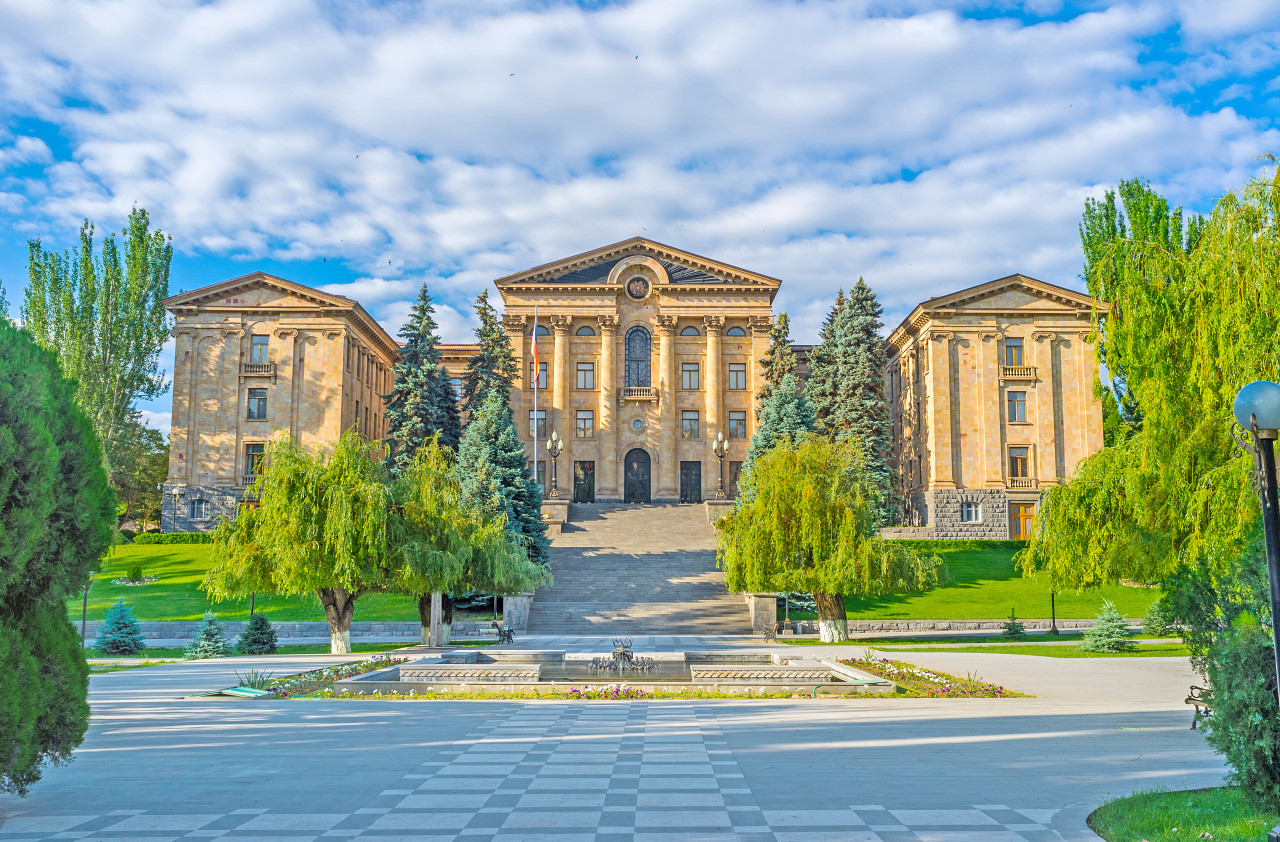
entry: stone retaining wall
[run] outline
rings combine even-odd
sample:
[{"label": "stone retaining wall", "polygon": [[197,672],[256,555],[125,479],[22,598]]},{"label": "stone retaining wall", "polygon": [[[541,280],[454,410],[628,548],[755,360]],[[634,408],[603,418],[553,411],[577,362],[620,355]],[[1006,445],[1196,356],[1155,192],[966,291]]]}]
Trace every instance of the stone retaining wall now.
[{"label": "stone retaining wall", "polygon": [[[354,621],[351,630],[351,639],[387,638],[419,641],[422,634],[419,622],[392,622]],[[196,621],[139,621],[143,638],[151,640],[168,640],[191,639],[200,623]],[[281,640],[311,639],[328,640],[330,635],[328,622],[272,622],[272,626]],[[474,621],[460,621],[452,624],[451,638],[493,636],[493,631],[488,622]],[[247,625],[246,621],[223,621],[222,626],[228,638],[233,639],[239,636]],[[86,624],[86,639],[93,640],[98,637],[101,621],[91,621]],[[73,621],[75,628],[79,631],[80,623]]]}]

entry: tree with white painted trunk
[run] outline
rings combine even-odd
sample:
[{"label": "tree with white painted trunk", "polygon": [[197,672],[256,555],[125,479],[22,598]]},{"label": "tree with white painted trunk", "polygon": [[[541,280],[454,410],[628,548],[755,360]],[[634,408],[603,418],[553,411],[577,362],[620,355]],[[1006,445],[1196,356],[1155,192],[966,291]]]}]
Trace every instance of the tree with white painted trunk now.
[{"label": "tree with white painted trunk", "polygon": [[331,653],[344,654],[351,652],[350,629],[356,603],[366,593],[387,590],[396,573],[396,565],[388,556],[388,541],[392,491],[379,446],[350,431],[342,436],[330,454],[305,448],[290,439],[278,439],[270,444],[265,466],[250,492],[258,497],[258,507],[242,509],[236,519],[222,522],[215,530],[211,547],[214,562],[201,587],[217,600],[264,592],[285,595],[316,594],[331,628]]},{"label": "tree with white painted trunk", "polygon": [[718,564],[724,569],[729,590],[743,592],[803,591],[812,593],[817,607],[822,641],[831,642],[849,639],[843,595],[878,596],[891,593],[916,593],[932,589],[946,573],[937,556],[921,557],[896,542],[874,536],[883,492],[868,468],[859,444],[845,438],[831,439],[811,434],[792,441],[783,440],[753,460],[739,479],[739,499],[732,512],[716,523]]}]

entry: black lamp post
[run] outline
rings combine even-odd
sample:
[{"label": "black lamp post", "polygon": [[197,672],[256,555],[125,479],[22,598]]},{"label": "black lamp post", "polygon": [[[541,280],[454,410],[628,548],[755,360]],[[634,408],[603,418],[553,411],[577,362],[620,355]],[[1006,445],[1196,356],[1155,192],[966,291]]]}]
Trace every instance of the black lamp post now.
[{"label": "black lamp post", "polygon": [[718,460],[719,466],[719,481],[716,496],[719,500],[725,498],[724,481],[724,474],[723,459],[727,452],[726,447],[727,447],[723,432],[718,432],[715,439],[712,443],[712,447],[713,453]]},{"label": "black lamp post", "polygon": [[548,438],[547,445],[548,454],[552,460],[552,473],[550,491],[549,497],[553,498],[558,498],[557,474],[556,467],[556,461],[563,450],[563,440],[559,437],[557,432],[553,430]]},{"label": "black lamp post", "polygon": [[[1273,652],[1276,668],[1278,700],[1280,697],[1280,648],[1275,648],[1277,624],[1280,620],[1280,509],[1277,502],[1277,480],[1274,446],[1280,432],[1280,385],[1267,381],[1255,381],[1242,388],[1235,399],[1233,411],[1236,421],[1232,428],[1232,435],[1241,450],[1253,454],[1255,468],[1251,475],[1252,485],[1258,497],[1263,520],[1269,581],[1273,632]],[[1280,842],[1280,824],[1268,832],[1268,842]]]}]

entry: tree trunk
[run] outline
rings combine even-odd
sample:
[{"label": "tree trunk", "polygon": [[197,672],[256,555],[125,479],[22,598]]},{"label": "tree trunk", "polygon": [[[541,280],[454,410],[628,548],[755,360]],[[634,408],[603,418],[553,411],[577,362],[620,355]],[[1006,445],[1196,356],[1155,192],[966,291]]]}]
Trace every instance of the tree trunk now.
[{"label": "tree trunk", "polygon": [[359,594],[353,594],[342,588],[321,588],[316,591],[331,629],[331,654],[351,654],[350,631],[355,602]]},{"label": "tree trunk", "polygon": [[420,641],[422,645],[429,645],[430,641],[429,637],[431,616],[431,594],[423,594],[418,596],[417,600],[418,610],[420,621]]},{"label": "tree trunk", "polygon": [[849,639],[848,626],[842,595],[822,592],[813,592],[812,594],[817,608],[821,641],[826,642],[834,642],[845,641]]},{"label": "tree trunk", "polygon": [[[418,595],[417,599],[420,622],[420,640],[423,645],[430,645],[431,607],[431,594]],[[450,640],[454,607],[452,598],[447,594],[442,594],[442,617],[441,640],[433,645],[447,645]]]}]

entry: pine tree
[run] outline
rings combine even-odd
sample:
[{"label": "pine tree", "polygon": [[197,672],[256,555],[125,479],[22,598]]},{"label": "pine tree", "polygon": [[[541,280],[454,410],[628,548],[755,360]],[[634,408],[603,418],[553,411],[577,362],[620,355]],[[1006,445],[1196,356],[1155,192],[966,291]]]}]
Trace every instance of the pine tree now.
[{"label": "pine tree", "polygon": [[777,444],[780,440],[789,442],[806,433],[813,432],[815,428],[815,417],[813,407],[806,395],[799,391],[797,379],[794,374],[787,374],[765,404],[760,407],[758,426],[751,439],[748,454],[749,463]]},{"label": "pine tree", "polygon": [[1121,652],[1131,650],[1135,644],[1129,637],[1129,632],[1126,622],[1110,601],[1104,601],[1101,611],[1092,627],[1084,632],[1083,641],[1079,648],[1084,651],[1099,652]]},{"label": "pine tree", "polygon": [[765,356],[760,362],[763,382],[757,393],[757,418],[760,418],[764,406],[776,388],[780,386],[786,376],[795,373],[797,361],[791,346],[789,327],[789,315],[785,311],[779,315],[770,332],[770,346]]},{"label": "pine tree", "polygon": [[1010,618],[1005,622],[1001,624],[1002,631],[1001,637],[1008,640],[1022,641],[1026,639],[1027,635],[1024,624],[1016,618],[1016,610],[1011,610]]},{"label": "pine tree", "polygon": [[95,646],[99,654],[106,655],[128,656],[139,654],[145,650],[145,643],[138,623],[122,599],[118,599],[108,610],[96,641]]},{"label": "pine tree", "polygon": [[408,320],[398,334],[405,344],[400,353],[400,360],[394,368],[395,379],[392,392],[385,396],[389,447],[388,463],[394,472],[401,470],[412,460],[415,453],[438,433],[440,445],[457,449],[460,437],[460,426],[455,393],[444,368],[440,365],[439,342],[432,300],[424,283]]},{"label": "pine tree", "polygon": [[192,641],[184,650],[184,659],[191,660],[223,657],[229,654],[230,647],[221,624],[213,612],[206,612],[201,625],[197,628]]},{"label": "pine tree", "polygon": [[1175,636],[1180,633],[1176,620],[1166,598],[1162,597],[1152,603],[1142,621],[1142,629],[1144,633],[1160,637]]},{"label": "pine tree", "polygon": [[541,489],[530,475],[525,447],[518,438],[504,391],[491,390],[482,406],[471,416],[458,451],[458,474],[466,500],[491,510],[503,507],[508,513],[508,528],[527,539],[529,559],[545,566],[549,561],[549,542],[545,534],[546,527],[541,518]]},{"label": "pine tree", "polygon": [[809,374],[806,386],[806,393],[814,407],[817,418],[822,422],[829,416],[840,392],[842,332],[844,328],[843,315],[847,302],[841,289],[819,332],[819,341],[809,354]]},{"label": "pine tree", "polygon": [[479,409],[490,391],[498,387],[505,397],[509,388],[519,373],[510,343],[496,311],[489,302],[488,290],[484,290],[477,298],[474,309],[479,321],[479,326],[475,331],[479,347],[477,353],[470,358],[463,378],[462,411],[471,414]]},{"label": "pine tree", "polygon": [[241,654],[251,655],[272,654],[276,652],[278,644],[277,633],[272,627],[266,616],[260,613],[255,613],[251,618],[246,628],[239,638],[236,645],[236,651]]}]

